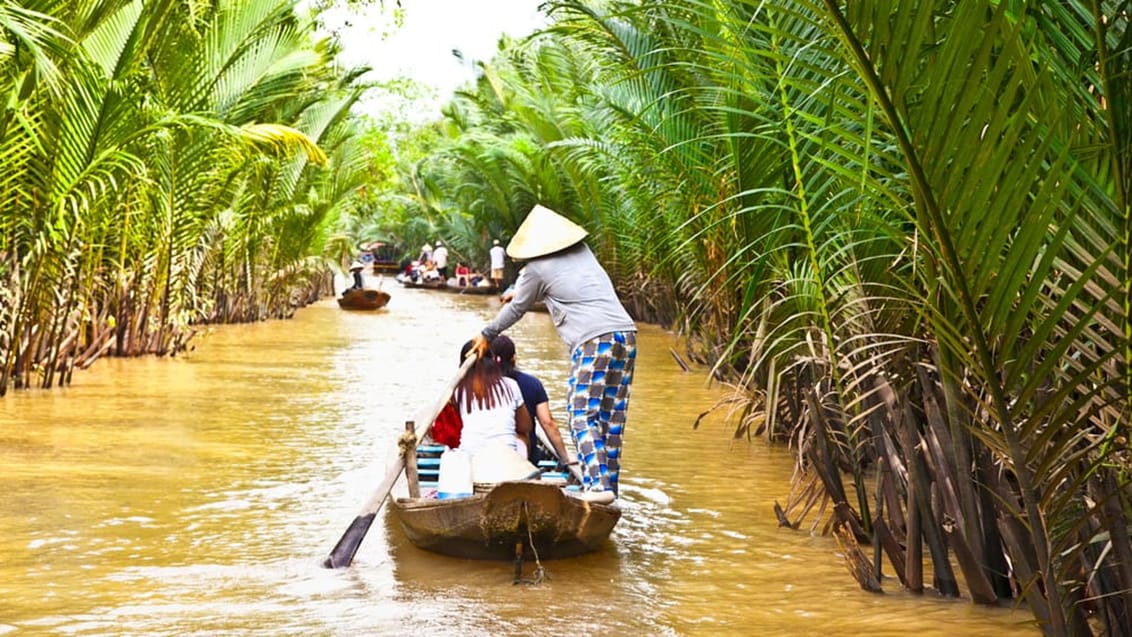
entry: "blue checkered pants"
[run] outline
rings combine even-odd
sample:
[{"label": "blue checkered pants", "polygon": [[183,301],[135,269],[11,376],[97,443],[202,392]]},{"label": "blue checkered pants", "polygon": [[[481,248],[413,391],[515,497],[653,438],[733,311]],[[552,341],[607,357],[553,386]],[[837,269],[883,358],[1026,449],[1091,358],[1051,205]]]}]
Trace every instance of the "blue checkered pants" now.
[{"label": "blue checkered pants", "polygon": [[567,401],[568,419],[582,469],[583,487],[588,490],[611,490],[617,494],[622,441],[636,356],[636,332],[611,332],[585,342],[575,349],[572,355],[572,369],[568,387]]}]

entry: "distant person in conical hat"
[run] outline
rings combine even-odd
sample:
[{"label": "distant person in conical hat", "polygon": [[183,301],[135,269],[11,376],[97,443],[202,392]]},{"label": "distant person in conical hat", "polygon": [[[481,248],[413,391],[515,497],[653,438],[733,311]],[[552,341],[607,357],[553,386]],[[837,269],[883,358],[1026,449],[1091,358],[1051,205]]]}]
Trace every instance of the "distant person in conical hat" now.
[{"label": "distant person in conical hat", "polygon": [[353,278],[353,285],[345,291],[347,291],[364,288],[364,280],[362,275],[362,271],[365,266],[360,262],[355,260],[350,266],[349,270],[351,271]]},{"label": "distant person in conical hat", "polygon": [[544,301],[560,337],[570,347],[572,368],[567,393],[567,414],[582,470],[585,490],[598,498],[618,491],[622,441],[636,356],[636,326],[619,300],[607,274],[583,240],[588,235],[585,229],[546,207],[537,204],[527,216],[505,250],[511,258],[526,261],[511,292],[504,296],[505,305],[494,320],[486,325],[475,339],[477,350],[484,354],[491,340],[510,327],[537,302]]},{"label": "distant person in conical hat", "polygon": [[490,272],[492,280],[497,290],[502,290],[505,264],[505,250],[500,244],[499,239],[493,240],[493,247],[489,250],[490,260]]}]

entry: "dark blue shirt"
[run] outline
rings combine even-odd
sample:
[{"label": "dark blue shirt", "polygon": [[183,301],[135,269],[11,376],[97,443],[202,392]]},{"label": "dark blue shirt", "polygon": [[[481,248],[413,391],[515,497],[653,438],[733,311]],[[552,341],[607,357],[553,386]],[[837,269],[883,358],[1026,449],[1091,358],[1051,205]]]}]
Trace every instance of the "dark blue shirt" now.
[{"label": "dark blue shirt", "polygon": [[514,368],[508,375],[516,381],[519,386],[524,402],[531,419],[531,429],[528,444],[528,460],[535,465],[543,457],[538,448],[538,440],[535,428],[540,426],[536,412],[537,405],[548,402],[548,396],[542,383],[536,377]]}]

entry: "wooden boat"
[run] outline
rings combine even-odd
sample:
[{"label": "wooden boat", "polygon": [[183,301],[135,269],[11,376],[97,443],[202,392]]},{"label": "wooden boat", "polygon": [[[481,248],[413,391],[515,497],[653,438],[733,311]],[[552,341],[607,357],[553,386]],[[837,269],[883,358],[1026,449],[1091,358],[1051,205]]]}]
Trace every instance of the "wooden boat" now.
[{"label": "wooden boat", "polygon": [[409,288],[444,290],[447,286],[443,280],[427,281],[414,281],[407,277],[398,276],[398,280],[404,287]]},{"label": "wooden boat", "polygon": [[450,282],[456,279],[449,279],[450,283],[442,280],[422,281],[412,279],[404,275],[398,275],[397,279],[405,288],[412,288],[434,290],[458,294],[485,295],[499,295],[498,288],[492,286],[458,286]]},{"label": "wooden boat", "polygon": [[393,276],[402,271],[398,262],[394,262],[374,261],[372,264],[372,271],[374,275],[386,275]]},{"label": "wooden boat", "polygon": [[511,560],[521,550],[524,557],[546,559],[571,557],[599,549],[607,539],[621,514],[618,506],[590,502],[567,494],[560,485],[536,480],[499,483],[484,492],[467,497],[442,500],[430,498],[401,498],[393,501],[393,508],[408,539],[419,548],[461,558]]},{"label": "wooden boat", "polygon": [[[605,543],[621,515],[620,508],[614,503],[604,504],[583,499],[567,491],[567,475],[553,472],[553,462],[543,464],[545,479],[510,481],[492,485],[476,485],[476,492],[472,496],[442,500],[429,497],[394,498],[391,507],[410,542],[421,549],[461,558],[497,560],[552,559],[571,557],[597,550]],[[421,446],[417,463],[422,488],[430,483],[422,482],[438,472],[440,446]]]},{"label": "wooden boat", "polygon": [[395,245],[387,240],[376,240],[359,246],[360,250],[368,252],[371,258],[365,260],[371,267],[374,275],[396,275],[401,269],[399,262],[401,250]]},{"label": "wooden boat", "polygon": [[385,306],[390,301],[390,295],[385,291],[365,288],[363,289],[351,289],[346,291],[342,296],[337,299],[340,308],[350,310],[376,310]]},{"label": "wooden boat", "polygon": [[462,286],[449,285],[442,289],[445,291],[457,294],[480,295],[498,295],[499,293],[497,288],[493,286]]}]

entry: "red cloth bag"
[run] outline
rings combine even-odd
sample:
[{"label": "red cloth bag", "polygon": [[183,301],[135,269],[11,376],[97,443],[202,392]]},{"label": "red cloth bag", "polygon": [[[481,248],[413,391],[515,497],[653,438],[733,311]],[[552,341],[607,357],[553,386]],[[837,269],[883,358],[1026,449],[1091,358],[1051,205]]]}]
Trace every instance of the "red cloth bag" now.
[{"label": "red cloth bag", "polygon": [[459,448],[462,426],[462,420],[458,411],[453,403],[449,400],[438,415],[431,430],[431,436],[434,441],[452,448]]}]

